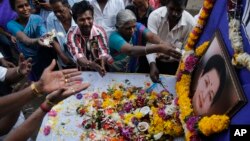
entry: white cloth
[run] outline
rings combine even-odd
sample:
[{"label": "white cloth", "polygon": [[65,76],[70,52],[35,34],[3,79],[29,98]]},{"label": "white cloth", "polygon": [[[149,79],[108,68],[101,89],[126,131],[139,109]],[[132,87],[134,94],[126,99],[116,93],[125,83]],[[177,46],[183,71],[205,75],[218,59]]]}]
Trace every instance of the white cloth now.
[{"label": "white cloth", "polygon": [[0,59],[4,57],[3,56],[1,52],[0,53]]},{"label": "white cloth", "polygon": [[0,80],[2,83],[5,79],[7,71],[7,68],[0,66]]},{"label": "white cloth", "polygon": [[123,0],[124,2],[125,7],[131,4],[132,4],[132,0]]},{"label": "white cloth", "polygon": [[107,3],[102,11],[97,1],[98,0],[92,0],[91,3],[93,5],[94,9],[94,22],[98,25],[102,27],[103,27],[107,34],[108,39],[110,37],[108,36],[112,33],[111,32],[115,31],[116,17],[117,14],[120,10],[125,9],[124,3],[123,0],[108,0]]},{"label": "white cloth", "polygon": [[[182,16],[177,25],[176,25],[171,29],[173,30],[169,30],[169,23],[167,19],[167,7],[163,6],[165,7],[161,7],[155,10],[149,15],[148,22],[148,29],[152,32],[156,34],[164,41],[170,42],[172,44],[181,49],[183,49],[183,45],[185,44],[187,37],[188,39],[189,34],[192,30],[194,25],[195,25],[195,20],[191,14],[184,10],[182,14]],[[156,55],[157,54],[148,54],[147,57],[150,64],[153,61],[155,61]]]},{"label": "white cloth", "polygon": [[[47,19],[47,29],[50,33],[54,28],[56,32],[60,34],[57,34],[56,36],[57,40],[59,43],[61,49],[67,57],[72,59],[73,61],[73,59],[69,52],[68,53],[68,48],[66,47],[67,39],[67,33],[64,28],[60,21],[57,18],[54,13],[53,11],[52,13],[50,13]],[[61,66],[66,67],[66,63],[65,65],[62,60],[58,55],[58,61]],[[75,22],[72,17],[71,22],[71,26],[77,26]]]}]

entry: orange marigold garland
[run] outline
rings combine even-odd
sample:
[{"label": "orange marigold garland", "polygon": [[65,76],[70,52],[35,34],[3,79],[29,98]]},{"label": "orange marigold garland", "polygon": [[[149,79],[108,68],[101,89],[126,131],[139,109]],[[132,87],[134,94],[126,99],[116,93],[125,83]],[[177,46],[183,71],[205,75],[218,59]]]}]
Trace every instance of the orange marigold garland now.
[{"label": "orange marigold garland", "polygon": [[200,13],[196,26],[194,27],[192,32],[191,32],[189,37],[185,46],[185,49],[186,51],[193,50],[193,49],[201,34],[203,29],[210,14],[211,9],[212,11],[213,5],[215,0],[205,0],[203,4],[203,6],[200,12]]}]

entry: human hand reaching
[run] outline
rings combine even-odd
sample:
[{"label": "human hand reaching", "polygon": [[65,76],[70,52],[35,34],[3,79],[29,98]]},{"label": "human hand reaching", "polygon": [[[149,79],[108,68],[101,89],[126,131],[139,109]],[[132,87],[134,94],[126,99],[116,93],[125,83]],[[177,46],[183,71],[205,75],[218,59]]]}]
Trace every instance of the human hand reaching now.
[{"label": "human hand reaching", "polygon": [[167,42],[163,42],[161,45],[160,43],[161,47],[161,52],[167,55],[172,57],[177,60],[180,60],[181,56],[181,53],[178,51],[176,51],[176,47],[171,44]]},{"label": "human hand reaching", "polygon": [[36,83],[36,86],[40,93],[50,93],[61,88],[64,88],[70,84],[74,82],[80,83],[82,80],[81,76],[81,72],[76,69],[66,69],[57,71],[53,71],[54,67],[55,69],[56,63],[54,59],[51,64],[44,70],[40,79],[38,82],[34,82]]},{"label": "human hand reaching", "polygon": [[105,63],[103,59],[97,59],[93,62],[94,64],[94,69],[99,72],[99,74],[103,77],[106,73],[105,67]]},{"label": "human hand reaching", "polygon": [[44,37],[41,37],[37,39],[37,42],[39,46],[44,47],[52,47],[50,44],[51,42],[48,43],[45,39]]},{"label": "human hand reaching", "polygon": [[55,35],[56,34],[54,30],[51,32],[49,32],[44,35],[43,36],[39,38],[38,43],[40,46],[47,47],[52,47],[51,43],[53,42]]},{"label": "human hand reaching", "polygon": [[151,62],[153,63],[150,63],[150,76],[151,80],[155,83],[158,83],[159,81],[159,71],[157,67],[155,62]]},{"label": "human hand reaching", "polygon": [[30,73],[32,66],[32,58],[27,58],[29,59],[25,60],[24,56],[22,53],[19,55],[19,59],[18,68],[17,68],[19,73],[25,76],[26,75]]},{"label": "human hand reaching", "polygon": [[11,42],[15,44],[16,42],[17,41],[15,36],[10,36],[10,38]]},{"label": "human hand reaching", "polygon": [[78,83],[72,82],[72,84],[71,85],[61,89],[55,91],[51,93],[46,96],[46,100],[47,100],[53,103],[54,104],[56,104],[70,96],[79,92],[88,88],[91,85],[88,83]]}]

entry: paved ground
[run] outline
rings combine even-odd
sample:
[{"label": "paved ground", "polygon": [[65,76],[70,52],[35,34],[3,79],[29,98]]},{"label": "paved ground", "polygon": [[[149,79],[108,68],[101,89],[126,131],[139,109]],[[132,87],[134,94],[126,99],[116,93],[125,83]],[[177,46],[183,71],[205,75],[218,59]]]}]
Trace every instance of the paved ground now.
[{"label": "paved ground", "polygon": [[203,2],[202,0],[189,0],[188,2],[187,9],[193,16],[197,14],[198,14],[199,11],[202,6]]}]

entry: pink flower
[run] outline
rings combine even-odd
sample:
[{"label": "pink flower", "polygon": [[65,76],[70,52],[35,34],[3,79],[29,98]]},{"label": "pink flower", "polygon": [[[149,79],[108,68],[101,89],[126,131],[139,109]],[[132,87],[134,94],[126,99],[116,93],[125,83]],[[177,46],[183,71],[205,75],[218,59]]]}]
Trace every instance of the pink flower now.
[{"label": "pink flower", "polygon": [[57,116],[57,112],[55,110],[51,110],[48,114],[48,116],[55,117]]},{"label": "pink flower", "polygon": [[185,64],[185,70],[189,72],[192,72],[198,60],[198,58],[193,55],[189,55],[186,59]]},{"label": "pink flower", "polygon": [[199,118],[199,116],[192,116],[188,118],[186,124],[189,131],[194,132],[196,127],[195,126],[197,125]]},{"label": "pink flower", "polygon": [[93,99],[97,99],[99,97],[98,93],[93,93],[92,97]]},{"label": "pink flower", "polygon": [[45,125],[43,132],[45,136],[49,135],[51,130],[51,127],[47,125],[46,127]]},{"label": "pink flower", "polygon": [[144,94],[145,93],[145,89],[144,91],[143,89],[139,91],[140,94]]}]

